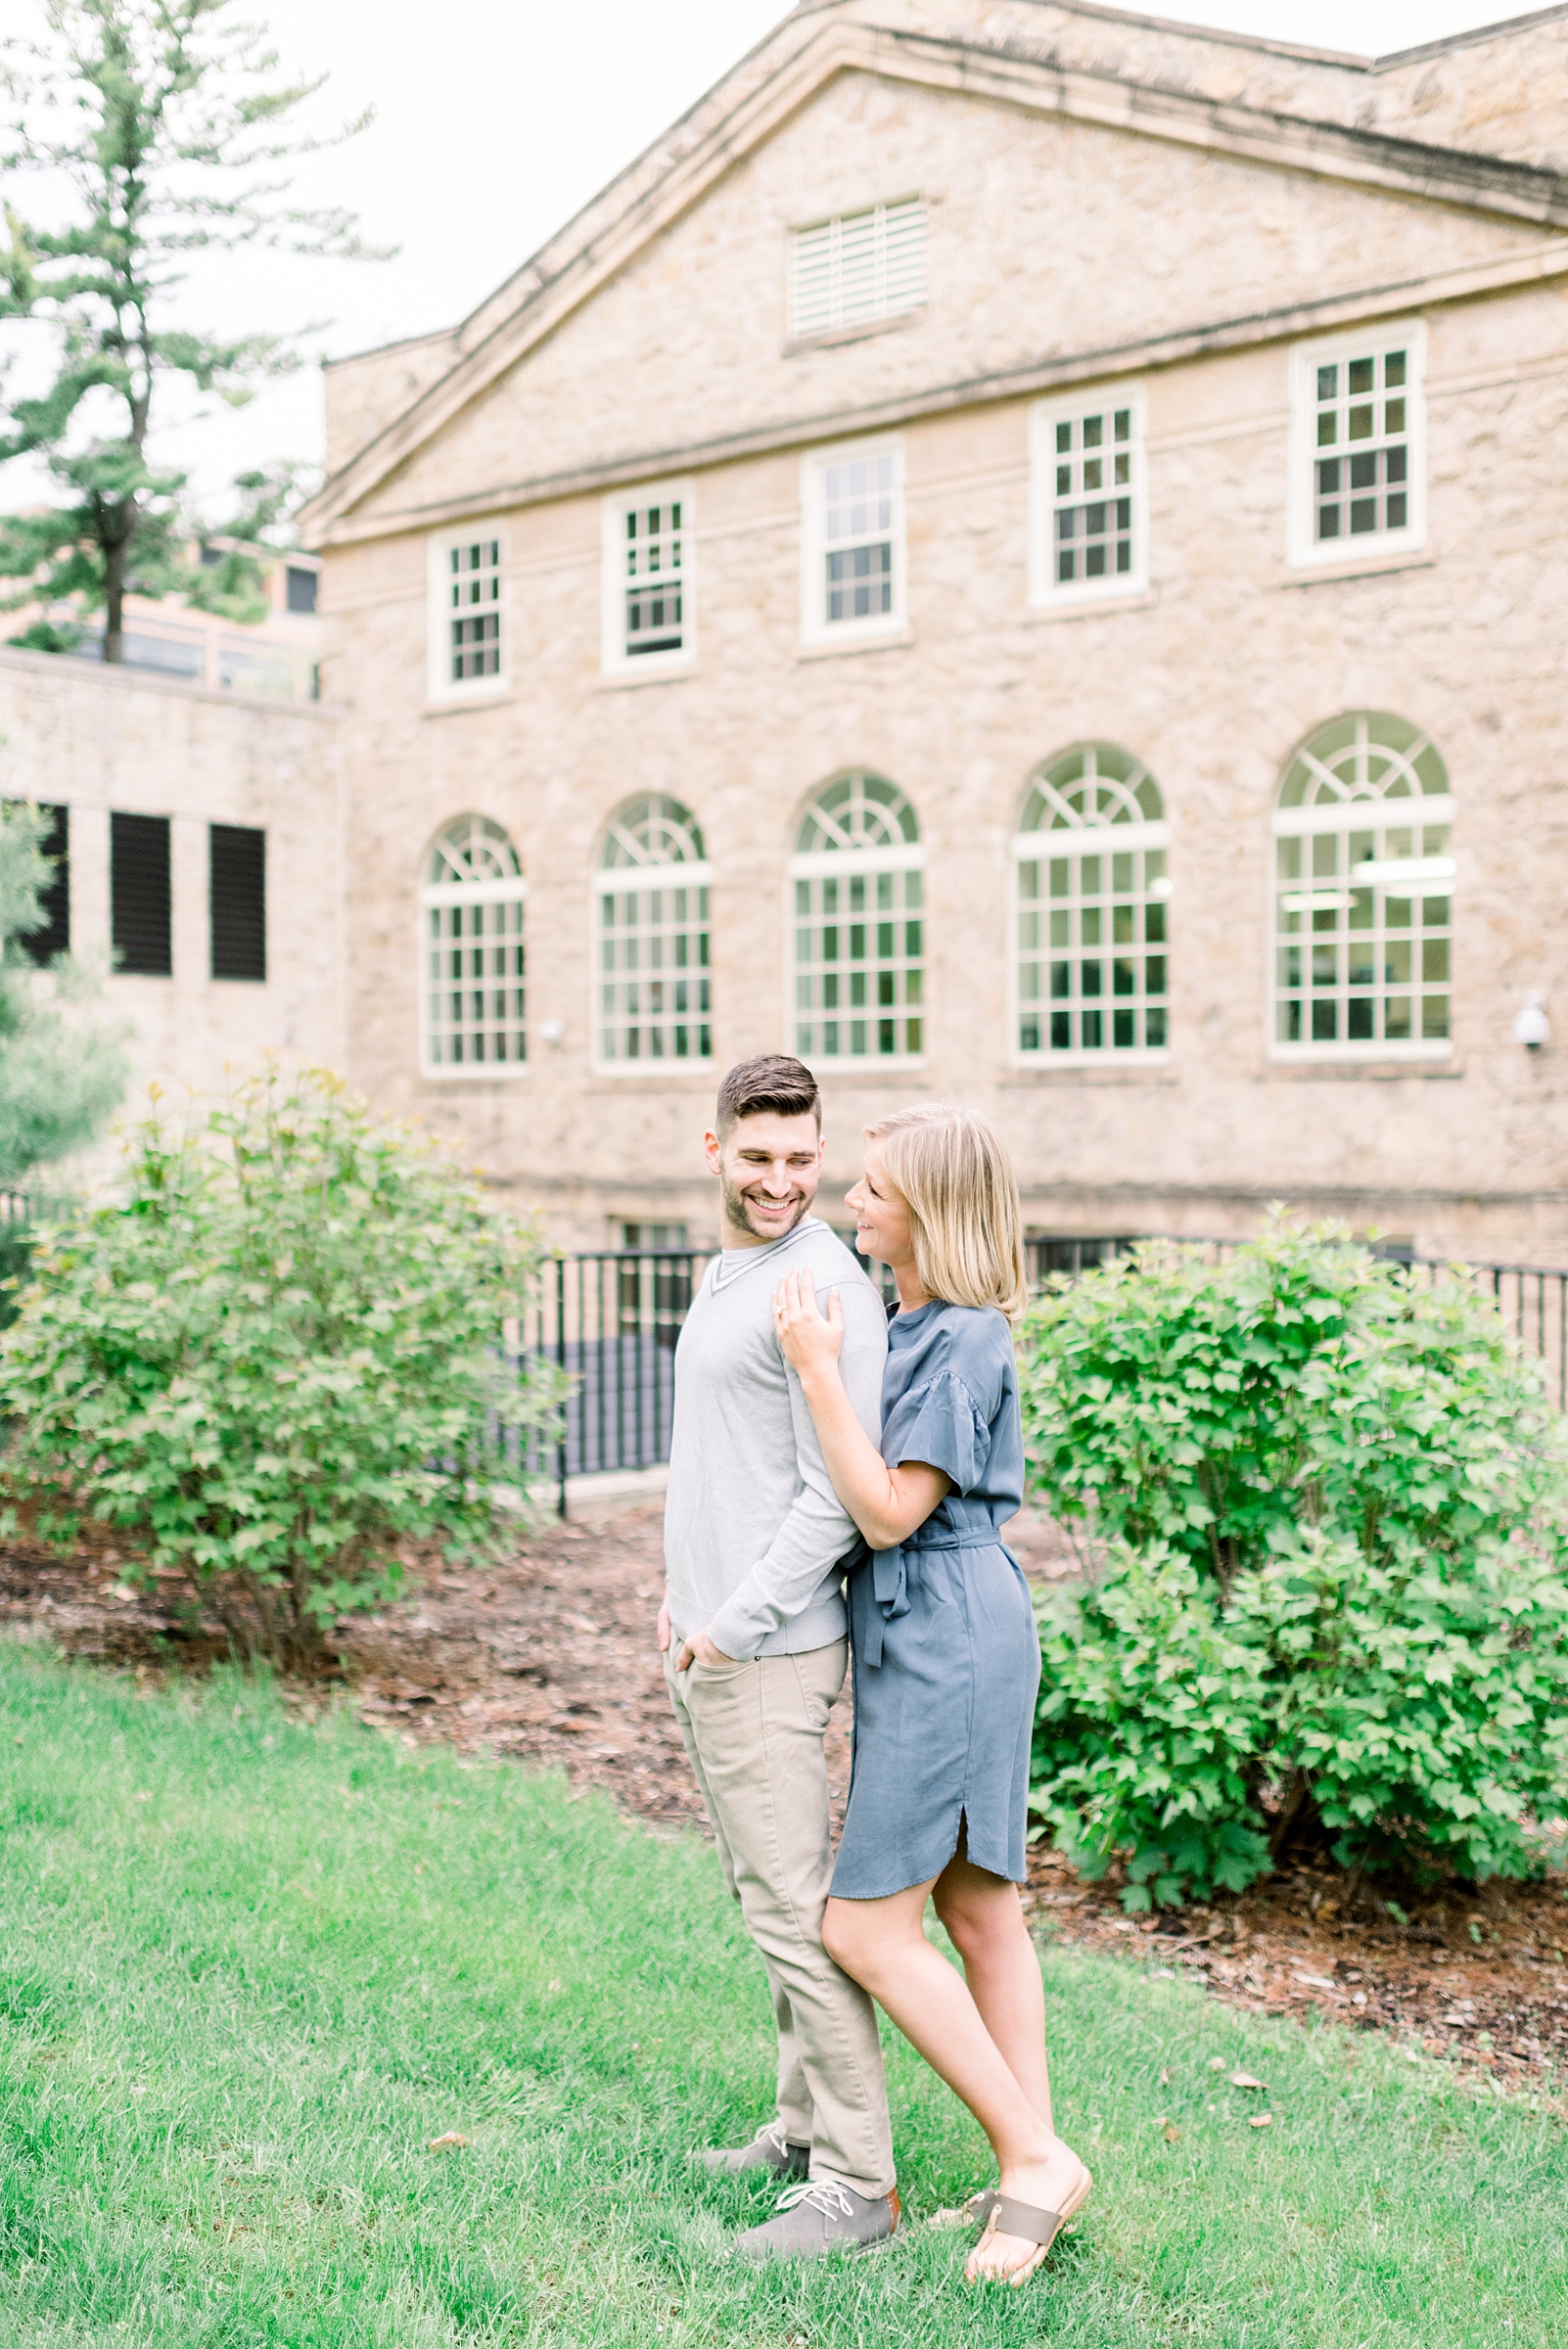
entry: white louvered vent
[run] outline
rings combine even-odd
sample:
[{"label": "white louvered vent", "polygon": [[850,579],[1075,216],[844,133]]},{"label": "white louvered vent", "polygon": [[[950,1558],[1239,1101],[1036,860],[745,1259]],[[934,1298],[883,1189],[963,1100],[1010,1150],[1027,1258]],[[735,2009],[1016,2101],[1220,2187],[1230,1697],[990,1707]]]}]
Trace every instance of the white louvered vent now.
[{"label": "white louvered vent", "polygon": [[923,198],[915,197],[850,215],[843,215],[796,232],[791,241],[790,334],[800,339],[918,309],[926,300],[926,209]]}]

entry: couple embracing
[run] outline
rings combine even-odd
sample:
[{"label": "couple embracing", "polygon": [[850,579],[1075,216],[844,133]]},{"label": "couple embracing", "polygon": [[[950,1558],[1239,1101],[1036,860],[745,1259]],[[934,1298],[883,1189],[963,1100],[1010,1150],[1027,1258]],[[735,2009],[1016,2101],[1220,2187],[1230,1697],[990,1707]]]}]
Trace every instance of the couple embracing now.
[{"label": "couple embracing", "polygon": [[[659,1628],[670,1696],[732,1888],[770,1980],[779,2050],[776,2112],[748,2145],[704,2153],[710,2170],[773,2174],[782,2188],[774,2215],[735,2239],[744,2257],[810,2257],[891,2236],[900,2214],[874,2000],[977,2117],[997,2156],[999,2186],[976,2197],[969,2278],[1023,2283],[1090,2188],[1089,2173],[1052,2128],[1040,1972],[1015,1889],[1024,1875],[1027,1772],[1039,1659],[1028,1590],[999,1532],[1022,1503],[1023,1451],[1010,1323],[1025,1298],[1017,1184],[1002,1145],[982,1117],[944,1106],[910,1108],[866,1128],[864,1174],[850,1194],[860,1251],[892,1268],[899,1304],[888,1313],[857,1262],[811,1210],[824,1150],[815,1079],[798,1059],[764,1055],[727,1073],[705,1150],[722,1190],[722,1239],[679,1338],[666,1538],[668,1590]],[[837,1856],[831,1848],[823,1730],[851,1663],[854,1708],[852,1789]],[[960,1975],[923,1933],[928,1896],[963,1963]]]}]

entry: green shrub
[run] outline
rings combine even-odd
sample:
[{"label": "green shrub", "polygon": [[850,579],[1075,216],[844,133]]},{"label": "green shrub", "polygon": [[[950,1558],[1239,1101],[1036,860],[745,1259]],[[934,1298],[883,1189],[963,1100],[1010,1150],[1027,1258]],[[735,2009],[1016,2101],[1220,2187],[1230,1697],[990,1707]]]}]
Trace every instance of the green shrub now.
[{"label": "green shrub", "polygon": [[1033,1804],[1088,1873],[1127,1859],[1127,1906],[1171,1905],[1219,1885],[1240,1890],[1294,1842],[1328,1848],[1341,1865],[1481,1876],[1538,1868],[1545,1828],[1568,1803],[1568,1440],[1535,1367],[1516,1360],[1493,1308],[1457,1270],[1434,1287],[1330,1230],[1305,1233],[1284,1222],[1221,1267],[1191,1251],[1154,1245],[1047,1294],[1024,1324],[1024,1406],[1032,1484],[1078,1538],[1088,1571],[1084,1587],[1045,1600]]},{"label": "green shrub", "polygon": [[0,1346],[0,1408],[16,1417],[4,1477],[12,1497],[36,1503],[40,1529],[66,1541],[86,1515],[122,1529],[153,1568],[179,1567],[242,1651],[305,1662],[335,1613],[378,1602],[397,1580],[389,1544],[438,1534],[460,1548],[488,1543],[509,1491],[497,1432],[540,1427],[556,1405],[554,1373],[506,1366],[502,1325],[519,1308],[537,1258],[535,1238],[495,1212],[475,1183],[411,1132],[378,1124],[329,1079],[266,1077],[189,1135],[177,1137],[155,1116],[130,1140],[119,1202],[36,1234],[32,1283]]}]

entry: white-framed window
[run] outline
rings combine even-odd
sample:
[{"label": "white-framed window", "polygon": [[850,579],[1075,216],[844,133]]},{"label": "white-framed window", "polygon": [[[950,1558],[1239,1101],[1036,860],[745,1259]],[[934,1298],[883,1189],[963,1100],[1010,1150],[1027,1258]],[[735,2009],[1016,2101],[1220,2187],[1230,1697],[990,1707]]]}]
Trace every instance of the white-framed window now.
[{"label": "white-framed window", "polygon": [[1274,813],[1272,1047],[1275,1057],[1446,1057],[1451,1051],[1452,982],[1453,800],[1443,760],[1422,728],[1388,714],[1351,713],[1316,729],[1287,764]]},{"label": "white-framed window", "polygon": [[1425,544],[1426,463],[1424,391],[1425,329],[1419,320],[1295,347],[1291,354],[1291,469],[1288,557],[1293,566],[1306,567],[1418,549]]},{"label": "white-framed window", "polygon": [[1037,606],[1088,602],[1147,591],[1148,580],[1145,465],[1145,397],[1141,385],[1036,404],[1031,413],[1031,602]]},{"label": "white-framed window", "polygon": [[802,633],[806,642],[853,641],[901,631],[906,621],[902,444],[896,438],[812,452],[802,461],[803,532]]},{"label": "white-framed window", "polygon": [[1092,1061],[1163,1052],[1169,1043],[1169,832],[1159,789],[1143,764],[1127,752],[1101,742],[1077,745],[1048,761],[1036,776],[1014,843],[1016,949],[1015,1050],[1025,1062]]},{"label": "white-framed window", "polygon": [[673,798],[644,795],[626,803],[610,822],[601,851],[596,892],[597,967],[594,1017],[598,1063],[610,1071],[708,1062],[713,1054],[710,904],[712,874],[699,826],[691,812]]},{"label": "white-framed window", "polygon": [[527,1057],[524,921],[526,887],[517,851],[504,828],[485,816],[468,813],[442,828],[428,853],[422,890],[421,994],[422,1064],[427,1074],[443,1077],[490,1077],[521,1072]]},{"label": "white-framed window", "polygon": [[433,702],[480,698],[504,688],[507,671],[506,619],[503,571],[504,541],[496,525],[484,522],[429,540],[429,693]]},{"label": "white-framed window", "polygon": [[682,481],[657,484],[607,496],[602,507],[603,664],[606,672],[653,674],[668,668],[690,667],[695,655],[693,595],[692,483]]},{"label": "white-framed window", "polygon": [[835,778],[816,795],[802,820],[789,869],[792,908],[795,1048],[802,1057],[819,1062],[913,1060],[922,1054],[924,994],[923,849],[915,812],[901,790],[882,777],[857,771]]},{"label": "white-framed window", "polygon": [[837,215],[792,232],[789,243],[788,314],[790,339],[795,341],[851,330],[920,309],[927,297],[927,217],[924,198],[918,196]]}]

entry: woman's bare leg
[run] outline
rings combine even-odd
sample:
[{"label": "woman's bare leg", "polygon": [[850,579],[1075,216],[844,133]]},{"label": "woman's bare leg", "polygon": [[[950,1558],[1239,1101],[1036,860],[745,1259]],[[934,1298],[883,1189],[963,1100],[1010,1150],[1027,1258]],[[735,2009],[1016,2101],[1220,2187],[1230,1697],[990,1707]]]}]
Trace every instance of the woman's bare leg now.
[{"label": "woman's bare leg", "polygon": [[1052,2128],[1052,2113],[1045,2046],[1044,1998],[1038,1959],[1025,1924],[1017,1888],[1010,1882],[972,1865],[961,1851],[937,1879],[931,1895],[939,1916],[962,1961],[966,1983],[990,2036],[1036,2112]]},{"label": "woman's bare leg", "polygon": [[[1082,2176],[1082,2164],[1055,2134],[992,2039],[966,1982],[925,1936],[922,1916],[934,1880],[877,1901],[828,1900],[822,1938],[829,1955],[874,1997],[917,2050],[975,2114],[997,2157],[1002,2192],[1038,2208],[1057,2209]],[[1038,2245],[993,2231],[971,2257],[965,2274],[1023,2281],[1045,2255]],[[1010,1961],[989,1953],[981,1958],[1010,2034],[1022,2027],[1015,2012],[1020,1993],[1004,1987]],[[1043,2029],[1035,2078],[1043,2085]]]}]

